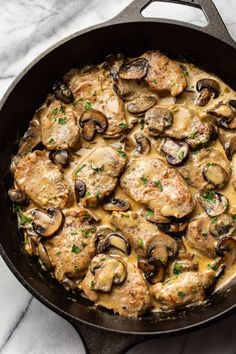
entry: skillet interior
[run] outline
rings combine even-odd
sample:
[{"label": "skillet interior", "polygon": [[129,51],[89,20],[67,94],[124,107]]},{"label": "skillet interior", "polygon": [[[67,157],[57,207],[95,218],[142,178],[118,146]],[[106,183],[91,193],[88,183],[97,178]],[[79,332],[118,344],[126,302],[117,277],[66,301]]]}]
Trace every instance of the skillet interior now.
[{"label": "skillet interior", "polygon": [[189,311],[186,316],[179,312],[174,319],[159,322],[153,314],[140,319],[122,318],[107,311],[90,308],[88,302],[82,299],[76,304],[69,301],[65,290],[48,278],[44,281],[38,274],[38,270],[30,258],[26,256],[19,242],[19,236],[16,229],[16,222],[10,211],[10,204],[7,197],[7,191],[11,184],[11,180],[8,170],[16,139],[24,132],[37,107],[42,103],[53,81],[69,69],[81,65],[102,61],[105,55],[114,52],[123,52],[128,55],[134,56],[148,49],[158,49],[171,56],[182,56],[209,71],[213,72],[233,88],[236,89],[236,73],[235,69],[236,55],[236,50],[221,41],[190,28],[168,23],[142,22],[111,25],[107,27],[103,27],[75,36],[49,53],[31,67],[17,84],[9,90],[5,97],[6,101],[1,109],[0,152],[0,211],[2,226],[0,238],[1,252],[9,267],[25,286],[39,299],[57,312],[68,318],[78,318],[90,323],[107,329],[132,333],[154,333],[177,332],[201,325],[235,308],[236,284],[230,286],[231,290],[227,295],[221,294],[212,298],[212,305],[205,309],[199,308]]}]

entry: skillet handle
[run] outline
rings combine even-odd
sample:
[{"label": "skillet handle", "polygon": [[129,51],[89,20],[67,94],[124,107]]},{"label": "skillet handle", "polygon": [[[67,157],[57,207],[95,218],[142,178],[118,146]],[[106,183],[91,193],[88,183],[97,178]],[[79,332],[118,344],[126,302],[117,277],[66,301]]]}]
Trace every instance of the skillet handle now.
[{"label": "skillet handle", "polygon": [[[153,2],[156,1],[166,2],[179,4],[186,5],[198,8],[203,11],[204,14],[208,21],[208,24],[204,27],[196,26],[198,25],[188,24],[189,27],[193,28],[213,36],[225,42],[234,47],[236,47],[236,43],[235,42],[230,35],[217,9],[212,0],[134,0],[131,4],[126,7],[121,13],[112,20],[112,22],[133,22],[137,21],[141,22],[146,21],[152,21],[156,19],[152,18],[143,17],[141,14],[142,11]],[[187,26],[185,25],[187,24],[180,21],[159,19],[158,17],[157,21],[159,22],[174,23]]]},{"label": "skillet handle", "polygon": [[115,332],[108,331],[85,324],[81,322],[70,320],[70,322],[75,329],[81,337],[83,341],[86,350],[86,354],[123,354],[127,352],[130,348],[143,341],[149,339],[154,338],[154,336],[136,335],[119,333]]}]

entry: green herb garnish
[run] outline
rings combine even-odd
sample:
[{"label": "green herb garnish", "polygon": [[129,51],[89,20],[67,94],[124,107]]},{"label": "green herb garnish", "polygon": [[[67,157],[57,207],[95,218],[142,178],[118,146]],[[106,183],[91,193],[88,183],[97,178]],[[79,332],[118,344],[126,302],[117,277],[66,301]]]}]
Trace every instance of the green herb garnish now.
[{"label": "green herb garnish", "polygon": [[173,273],[176,275],[178,275],[182,273],[182,266],[178,263],[176,262],[174,265],[173,269]]},{"label": "green herb garnish", "polygon": [[145,212],[145,217],[149,217],[154,216],[154,211],[151,210],[147,210],[146,214]]},{"label": "green herb garnish", "polygon": [[211,191],[209,191],[204,193],[203,194],[203,198],[208,201],[210,202],[214,202],[214,199],[215,193]]},{"label": "green herb garnish", "polygon": [[81,230],[81,234],[82,232],[83,237],[88,238],[89,238],[90,234],[90,231],[88,230]]},{"label": "green herb garnish", "polygon": [[190,133],[189,138],[194,139],[197,133],[198,132],[194,131]]},{"label": "green herb garnish", "polygon": [[86,197],[91,195],[91,194],[88,190],[85,194]]},{"label": "green herb garnish", "polygon": [[85,219],[85,220],[90,218],[90,215],[86,213],[83,215],[83,219]]},{"label": "green herb garnish", "polygon": [[18,214],[19,219],[18,226],[19,229],[32,221],[32,218],[28,217],[21,213]]},{"label": "green herb garnish", "polygon": [[124,123],[120,123],[119,125],[120,129],[128,129],[128,125]]},{"label": "green herb garnish", "polygon": [[148,181],[148,180],[145,176],[141,176],[143,177],[140,177],[140,179],[143,183],[144,182],[145,185]]},{"label": "green herb garnish", "polygon": [[96,172],[100,172],[104,171],[104,165],[101,165],[101,167],[93,167],[91,164],[91,168]]},{"label": "green herb garnish", "polygon": [[140,120],[141,131],[142,130],[144,130],[144,126],[145,122],[143,118]]},{"label": "green herb garnish", "polygon": [[210,262],[207,266],[208,269],[210,270],[217,271],[218,270],[218,266],[215,264],[210,264]]},{"label": "green herb garnish", "polygon": [[163,191],[163,187],[160,181],[155,181],[157,182],[154,182],[155,187],[158,187],[161,192]]},{"label": "green herb garnish", "polygon": [[139,248],[143,249],[144,247],[144,243],[142,239],[138,239],[137,244],[138,248]]},{"label": "green herb garnish", "polygon": [[86,165],[84,163],[83,165],[77,168],[75,172],[76,176]]},{"label": "green herb garnish", "polygon": [[61,125],[65,125],[67,122],[66,117],[61,117],[58,119],[58,123]]},{"label": "green herb garnish", "polygon": [[125,152],[121,150],[116,151],[121,155],[122,158],[127,158],[127,156]]},{"label": "green herb garnish", "polygon": [[121,216],[129,218],[128,217],[130,216],[128,212],[123,212],[122,211]]},{"label": "green herb garnish", "polygon": [[185,295],[185,293],[181,291],[179,291],[178,294],[177,294],[180,299],[184,299]]},{"label": "green herb garnish", "polygon": [[236,214],[232,214],[234,215],[232,217],[235,222],[236,220]]},{"label": "green herb garnish", "polygon": [[178,153],[178,158],[182,161],[184,157],[184,151],[182,150],[181,149]]},{"label": "green herb garnish", "polygon": [[92,109],[92,104],[90,103],[92,102],[86,101],[84,105],[84,107],[87,111],[88,110]]},{"label": "green herb garnish", "polygon": [[72,247],[71,252],[78,254],[81,252],[81,251],[80,247],[79,247],[74,244]]},{"label": "green herb garnish", "polygon": [[102,262],[106,260],[106,257],[101,257],[103,258],[100,258],[101,263]]},{"label": "green herb garnish", "polygon": [[67,297],[67,299],[73,302],[77,302],[77,300],[76,299],[71,297]]},{"label": "green herb garnish", "polygon": [[213,217],[215,218],[212,218],[211,222],[212,224],[216,224],[217,222],[217,217]]}]

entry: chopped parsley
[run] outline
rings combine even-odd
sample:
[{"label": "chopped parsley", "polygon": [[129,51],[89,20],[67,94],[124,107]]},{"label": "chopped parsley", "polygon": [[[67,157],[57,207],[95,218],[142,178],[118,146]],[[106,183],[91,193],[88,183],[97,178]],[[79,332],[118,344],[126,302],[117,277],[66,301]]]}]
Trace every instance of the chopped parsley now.
[{"label": "chopped parsley", "polygon": [[210,270],[217,271],[218,270],[218,266],[215,264],[210,264],[210,262],[207,266],[208,269]]},{"label": "chopped parsley", "polygon": [[61,117],[58,119],[58,123],[61,125],[65,125],[67,122],[66,117]]},{"label": "chopped parsley", "polygon": [[53,114],[57,114],[58,112],[58,108],[54,108],[52,111]]},{"label": "chopped parsley", "polygon": [[58,251],[56,254],[56,256],[59,256],[61,253],[61,251]]},{"label": "chopped parsley", "polygon": [[106,260],[106,257],[101,257],[103,258],[100,258],[101,263],[102,262]]},{"label": "chopped parsley", "polygon": [[178,294],[177,294],[180,299],[184,299],[185,295],[185,293],[181,291],[179,291]]},{"label": "chopped parsley", "polygon": [[12,203],[12,207],[13,213],[17,213],[15,212],[20,211],[20,207],[21,209],[20,205],[16,204],[17,203]]},{"label": "chopped parsley", "polygon": [[138,248],[139,248],[143,249],[144,247],[144,243],[142,239],[138,239],[137,244]]},{"label": "chopped parsley", "polygon": [[91,195],[91,194],[88,190],[85,194],[86,197]]},{"label": "chopped parsley", "polygon": [[97,229],[96,226],[93,226],[90,231],[93,233],[95,233]]},{"label": "chopped parsley", "polygon": [[154,211],[151,210],[147,210],[146,214],[145,212],[145,217],[149,217],[154,216]]},{"label": "chopped parsley", "polygon": [[236,214],[232,214],[234,215],[232,217],[235,222],[236,220]]},{"label": "chopped parsley", "polygon": [[83,236],[83,237],[88,238],[89,238],[90,234],[90,230],[81,230],[81,232]]},{"label": "chopped parsley", "polygon": [[84,163],[83,165],[77,168],[75,172],[76,176],[86,165]]},{"label": "chopped parsley", "polygon": [[194,139],[197,133],[198,132],[194,131],[190,133],[189,138]]},{"label": "chopped parsley", "polygon": [[122,211],[121,216],[129,218],[128,217],[130,216],[128,212],[123,212]]},{"label": "chopped parsley", "polygon": [[125,152],[121,150],[116,151],[121,155],[122,158],[127,158],[127,156]]},{"label": "chopped parsley", "polygon": [[210,202],[214,202],[214,199],[215,193],[211,191],[209,191],[204,193],[203,194],[203,198],[208,201]]},{"label": "chopped parsley", "polygon": [[177,262],[176,262],[173,267],[173,273],[176,275],[178,275],[182,273],[182,266]]},{"label": "chopped parsley", "polygon": [[97,200],[100,200],[101,194],[100,192],[97,192],[96,195],[95,195]]},{"label": "chopped parsley", "polygon": [[154,182],[155,187],[158,187],[161,192],[163,191],[163,187],[160,181],[155,181],[157,182]]},{"label": "chopped parsley", "polygon": [[78,254],[81,252],[81,248],[77,246],[74,244],[72,247],[71,252]]},{"label": "chopped parsley", "polygon": [[21,213],[18,214],[19,217],[18,228],[20,228],[24,226],[32,221],[32,218],[28,217]]},{"label": "chopped parsley", "polygon": [[73,236],[77,235],[77,231],[72,231],[71,234]]},{"label": "chopped parsley", "polygon": [[86,212],[83,216],[83,220],[84,218],[85,220],[90,218],[90,215],[87,213]]},{"label": "chopped parsley", "polygon": [[157,84],[157,80],[155,78],[153,81],[154,84]]},{"label": "chopped parsley", "polygon": [[55,140],[51,137],[48,141],[49,144],[54,144],[55,142]]},{"label": "chopped parsley", "polygon": [[217,222],[217,217],[213,217],[215,218],[212,218],[211,222],[212,224],[216,224]]},{"label": "chopped parsley", "polygon": [[183,150],[180,150],[178,153],[178,158],[182,161],[184,157],[184,155],[185,155]]},{"label": "chopped parsley", "polygon": [[91,168],[96,172],[100,172],[104,171],[104,165],[101,165],[101,167],[93,167],[91,164]]},{"label": "chopped parsley", "polygon": [[144,126],[145,122],[143,118],[140,120],[141,131],[142,130],[144,130]]},{"label": "chopped parsley", "polygon": [[210,162],[209,162],[205,165],[208,167],[212,166],[214,164]]},{"label": "chopped parsley", "polygon": [[145,185],[148,181],[148,180],[145,176],[141,176],[143,177],[140,177],[140,179],[143,183],[144,182]]},{"label": "chopped parsley", "polygon": [[87,111],[88,110],[92,109],[92,104],[90,103],[92,102],[86,101],[84,105],[84,107]]},{"label": "chopped parsley", "polygon": [[119,125],[120,129],[128,129],[128,125],[124,123],[120,123]]},{"label": "chopped parsley", "polygon": [[80,270],[81,269],[77,266],[74,266],[74,270],[75,272],[79,272]]}]

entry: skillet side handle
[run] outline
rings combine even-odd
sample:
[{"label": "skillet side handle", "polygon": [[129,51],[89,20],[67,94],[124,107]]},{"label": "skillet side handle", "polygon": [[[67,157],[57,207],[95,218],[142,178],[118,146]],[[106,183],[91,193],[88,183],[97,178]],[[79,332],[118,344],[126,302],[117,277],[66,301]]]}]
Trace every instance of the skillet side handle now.
[{"label": "skillet side handle", "polygon": [[69,321],[81,337],[85,346],[86,354],[123,354],[127,352],[130,348],[139,343],[145,340],[153,338],[153,336],[138,335],[126,334],[118,333],[104,330],[76,321]]},{"label": "skillet side handle", "polygon": [[[115,23],[124,22],[134,22],[138,21],[141,22],[150,20],[155,21],[155,18],[148,18],[141,15],[142,11],[152,3],[155,1],[160,2],[165,2],[186,5],[198,8],[203,11],[204,14],[208,21],[208,23],[205,27],[201,27],[193,24],[189,25],[189,27],[194,28],[198,30],[213,36],[219,39],[236,48],[236,44],[230,35],[217,9],[212,0],[135,0],[114,18],[111,21]],[[168,24],[169,23],[183,24],[183,22],[172,20],[168,20]],[[156,21],[162,21],[159,17]]]}]

